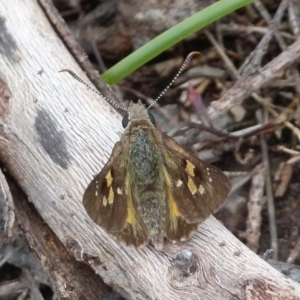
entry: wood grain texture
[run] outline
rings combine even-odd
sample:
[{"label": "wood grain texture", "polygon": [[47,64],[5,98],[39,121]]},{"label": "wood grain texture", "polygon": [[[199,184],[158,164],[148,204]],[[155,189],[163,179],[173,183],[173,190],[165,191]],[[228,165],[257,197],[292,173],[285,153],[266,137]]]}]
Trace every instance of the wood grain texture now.
[{"label": "wood grain texture", "polygon": [[21,186],[44,220],[51,228],[63,244],[81,261],[88,263],[102,278],[106,283],[122,293],[128,299],[299,299],[300,291],[299,285],[282,275],[248,249],[211,216],[193,237],[186,242],[174,244],[167,243],[164,253],[157,252],[150,246],[138,250],[120,245],[92,222],[88,217],[81,202],[84,189],[96,173],[100,171],[106,161],[122,127],[119,115],[106,103],[87,90],[66,74],[57,73],[61,69],[68,67],[85,80],[84,76],[48,22],[35,0],[20,1],[10,0],[9,6],[5,1],[0,1],[0,100],[1,108],[0,154],[9,171]]}]

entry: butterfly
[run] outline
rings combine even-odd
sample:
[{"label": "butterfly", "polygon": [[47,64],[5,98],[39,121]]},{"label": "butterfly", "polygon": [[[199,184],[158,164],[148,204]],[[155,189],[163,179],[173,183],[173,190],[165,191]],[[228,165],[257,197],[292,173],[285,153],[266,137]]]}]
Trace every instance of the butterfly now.
[{"label": "butterfly", "polygon": [[198,158],[185,150],[171,138],[163,134],[156,129],[153,122],[144,105],[140,101],[135,104],[131,102],[128,111],[128,116],[123,123],[126,127],[120,141],[115,144],[111,156],[102,170],[92,181],[84,192],[83,205],[91,219],[109,233],[127,245],[132,245],[137,247],[145,245],[150,239],[158,251],[163,249],[165,236],[170,241],[182,241],[188,238],[206,218],[220,207],[226,199],[231,187],[229,180],[222,171]]},{"label": "butterfly", "polygon": [[[186,240],[197,227],[223,204],[229,193],[231,186],[230,181],[221,170],[201,160],[181,147],[175,140],[157,130],[154,125],[154,117],[148,111],[170,86],[186,66],[194,53],[191,53],[171,83],[147,109],[140,100],[136,103],[131,102],[127,110],[128,114],[124,117],[122,122],[125,129],[120,139],[115,145],[108,161],[100,172],[91,182],[86,189],[83,196],[83,205],[90,218],[98,225],[111,235],[128,245],[139,247],[145,245],[151,240],[157,250],[163,250],[165,238],[173,242]],[[74,73],[67,69],[63,69],[71,74],[74,78],[92,89]],[[112,103],[108,98],[108,102]]]}]

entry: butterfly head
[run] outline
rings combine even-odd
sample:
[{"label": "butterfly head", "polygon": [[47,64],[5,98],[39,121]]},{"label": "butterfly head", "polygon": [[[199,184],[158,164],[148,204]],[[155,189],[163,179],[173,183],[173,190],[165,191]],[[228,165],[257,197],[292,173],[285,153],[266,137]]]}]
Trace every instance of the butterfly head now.
[{"label": "butterfly head", "polygon": [[141,101],[142,100],[138,100],[138,103],[134,103],[131,101],[128,108],[128,113],[127,115],[123,117],[122,124],[125,129],[131,121],[136,120],[147,120],[151,122],[153,124],[155,124],[155,120],[154,116],[150,113],[149,114],[148,110]]}]

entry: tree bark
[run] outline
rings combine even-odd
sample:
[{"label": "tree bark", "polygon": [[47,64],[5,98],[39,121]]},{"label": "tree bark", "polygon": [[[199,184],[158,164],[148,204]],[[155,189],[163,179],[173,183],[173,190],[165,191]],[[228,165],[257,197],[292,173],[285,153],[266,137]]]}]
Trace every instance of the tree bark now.
[{"label": "tree bark", "polygon": [[245,246],[211,216],[188,241],[175,244],[167,243],[164,252],[157,252],[150,245],[140,250],[121,245],[90,220],[83,207],[81,201],[84,190],[95,174],[100,171],[109,156],[110,152],[122,129],[119,115],[102,99],[83,87],[66,74],[57,72],[65,67],[71,69],[88,82],[84,75],[50,25],[36,1],[32,0],[22,1],[10,0],[9,5],[4,1],[0,1],[0,52],[2,57],[0,64],[1,132],[0,141],[0,155],[8,170],[20,185],[43,219],[50,227],[65,247],[80,261],[87,263],[100,275],[104,282],[113,287],[128,299],[300,299],[300,288],[298,284],[279,273]]}]

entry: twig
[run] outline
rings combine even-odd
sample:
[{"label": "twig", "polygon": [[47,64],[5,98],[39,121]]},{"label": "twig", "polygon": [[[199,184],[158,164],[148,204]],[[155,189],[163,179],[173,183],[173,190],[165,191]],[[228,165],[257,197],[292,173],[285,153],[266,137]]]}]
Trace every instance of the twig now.
[{"label": "twig", "polygon": [[[265,35],[258,44],[255,50],[248,56],[238,72],[246,78],[250,75],[255,73],[261,66],[261,62],[263,57],[267,51],[269,44],[274,34],[277,38],[278,34],[276,31],[287,5],[286,1],[282,1],[278,9],[277,10],[273,20],[271,18],[268,12],[260,1],[254,2],[254,4],[269,26],[269,30],[267,31]],[[283,46],[282,50],[286,49],[286,46],[283,40],[279,34],[278,43]]]},{"label": "twig", "polygon": [[[270,15],[263,5],[260,1],[255,2],[254,5],[256,5],[261,13],[265,20],[270,26],[273,30],[274,35],[282,51],[286,50],[287,46],[284,40],[281,36],[277,31],[276,27],[278,27],[279,22],[283,16],[285,10],[288,8],[289,0],[282,0],[277,11],[273,20],[272,20]],[[300,94],[300,86],[299,88],[300,76],[298,71],[296,68],[292,68],[292,74],[296,84],[295,83],[295,88],[298,94],[299,92]]]},{"label": "twig", "polygon": [[253,174],[249,196],[249,200],[247,204],[248,214],[246,224],[247,227],[244,236],[247,241],[247,246],[256,253],[259,247],[260,229],[262,217],[261,214],[263,206],[266,200],[265,197],[263,197],[265,185],[265,169],[260,165],[254,169]]},{"label": "twig", "polygon": [[[212,34],[207,30],[204,31],[207,37],[215,48],[223,60],[229,71],[229,72],[234,80],[236,80],[238,76],[238,74],[236,68],[225,52],[223,48],[219,44]],[[231,108],[230,111],[234,117],[236,121],[240,121],[244,116],[246,112],[245,111],[244,107],[238,105],[236,106]]]},{"label": "twig", "polygon": [[277,41],[282,50],[286,50],[286,44],[283,39],[281,35],[277,32],[277,27],[279,23],[283,16],[284,12],[287,8],[288,4],[288,0],[282,0],[274,17],[272,21],[272,19],[269,13],[265,8],[261,1],[256,1],[252,4],[257,7],[257,9],[262,16],[266,22],[266,23],[270,25],[271,30],[272,30]]},{"label": "twig", "polygon": [[212,119],[217,118],[221,115],[227,112],[230,108],[243,102],[243,100],[253,93],[258,90],[277,76],[278,72],[290,65],[296,61],[300,58],[300,39],[298,39],[290,46],[284,51],[274,59],[263,67],[259,73],[247,78],[240,78],[231,89],[227,92],[217,101],[212,102],[210,109],[210,114]]},{"label": "twig", "polygon": [[[271,242],[271,246],[273,250],[273,259],[277,260],[278,258],[278,241],[276,223],[276,219],[273,194],[271,177],[270,164],[269,159],[267,142],[266,141],[264,135],[260,136],[262,155],[263,163],[264,169],[265,167],[266,181],[266,190],[268,206],[269,221],[270,227]],[[262,121],[262,117],[258,115],[259,122],[261,123]]]},{"label": "twig", "polygon": [[292,178],[293,172],[293,167],[292,165],[285,162],[281,162],[274,176],[274,180],[277,184],[276,183],[275,193],[275,197],[283,197],[287,190],[290,182]]},{"label": "twig", "polygon": [[254,94],[254,97],[257,102],[258,102],[266,109],[275,117],[277,118],[276,122],[274,122],[278,124],[281,122],[288,128],[293,132],[300,142],[300,129],[295,126],[290,122],[283,119],[284,118],[279,118],[280,116],[267,102],[257,94]]},{"label": "twig", "polygon": [[299,156],[300,154],[300,152],[292,149],[290,149],[282,145],[280,145],[276,148],[279,150],[283,152],[294,156],[295,154],[295,156]]},{"label": "twig", "polygon": [[291,252],[287,260],[287,263],[294,263],[294,262],[299,255],[300,251],[300,238],[299,238],[294,248]]},{"label": "twig", "polygon": [[234,65],[226,54],[222,47],[219,44],[211,33],[207,30],[204,31],[204,32],[207,37],[215,48],[223,60],[234,80],[237,76],[236,72],[236,69]]},{"label": "twig", "polygon": [[238,190],[251,179],[252,173],[253,172],[224,172],[226,175],[227,176],[230,178],[238,177],[239,178],[238,182],[234,182],[233,184],[229,195],[228,198]]},{"label": "twig", "polygon": [[256,135],[260,134],[274,130],[274,124],[270,123],[258,125],[260,126],[254,126],[255,128],[245,133],[230,133],[223,131],[217,129],[213,127],[208,127],[202,124],[200,124],[193,122],[186,122],[181,125],[181,128],[187,125],[190,127],[192,127],[207,131],[219,137],[223,137],[229,140],[235,141],[239,141],[241,139],[246,139]]},{"label": "twig", "polygon": [[299,3],[295,1],[289,1],[288,12],[290,26],[295,36],[299,35],[300,30],[299,17],[300,13],[299,8]]},{"label": "twig", "polygon": [[[242,34],[249,34],[256,33],[264,35],[268,33],[271,29],[267,27],[255,26],[248,26],[236,24],[220,24],[219,27],[223,32],[231,34],[241,33]],[[292,41],[296,39],[293,35],[287,32],[281,31],[277,32],[283,37]]]}]

